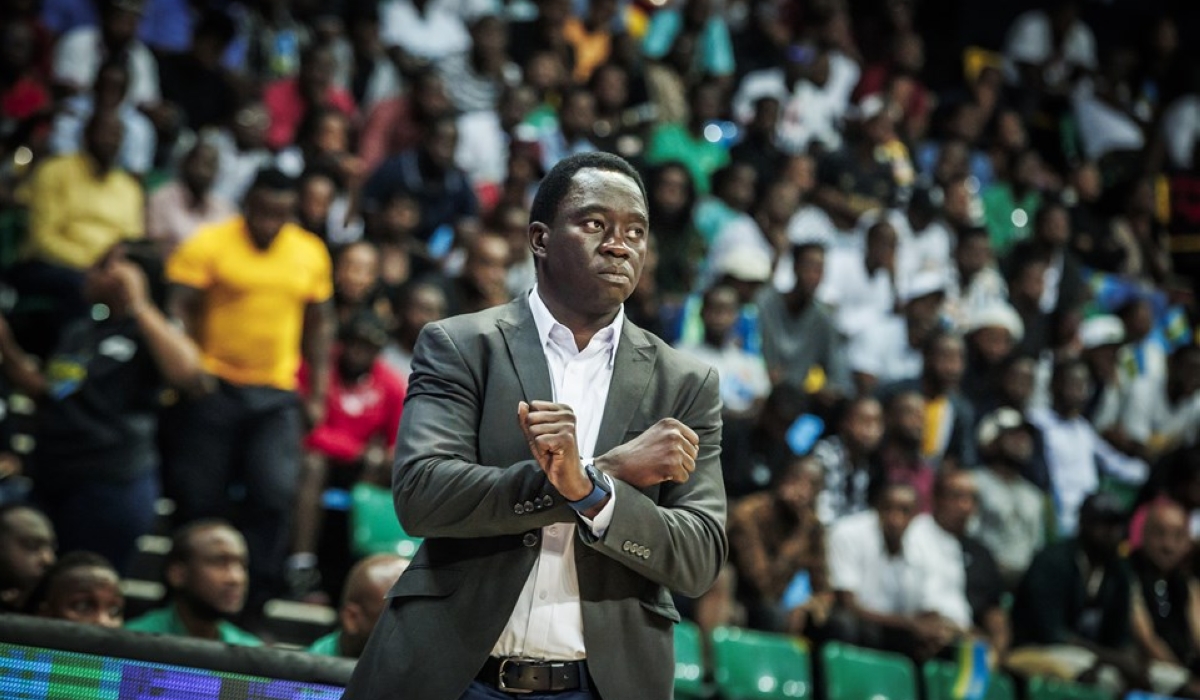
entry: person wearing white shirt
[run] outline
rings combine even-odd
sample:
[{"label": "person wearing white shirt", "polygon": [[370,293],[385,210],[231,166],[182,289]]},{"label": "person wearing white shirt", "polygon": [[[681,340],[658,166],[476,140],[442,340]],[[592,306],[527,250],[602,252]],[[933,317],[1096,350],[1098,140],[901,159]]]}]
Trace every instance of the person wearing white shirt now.
[{"label": "person wearing white shirt", "polygon": [[827,255],[825,277],[816,297],[833,309],[838,330],[852,342],[868,329],[874,327],[894,312],[896,304],[896,279],[893,275],[897,259],[897,231],[888,221],[878,221],[868,228],[865,251],[854,247],[829,247]]},{"label": "person wearing white shirt", "polygon": [[1066,360],[1055,366],[1051,382],[1052,407],[1032,409],[1029,413],[1030,422],[1042,432],[1048,480],[1054,501],[1059,536],[1071,536],[1076,532],[1079,509],[1086,496],[1099,489],[1101,473],[1133,486],[1140,486],[1148,476],[1149,468],[1144,460],[1121,453],[1099,435],[1083,413],[1090,391],[1091,381],[1087,365],[1080,360]]},{"label": "person wearing white shirt", "polygon": [[738,318],[741,305],[736,290],[725,285],[715,285],[704,292],[701,316],[704,326],[703,342],[679,344],[678,349],[692,355],[716,368],[719,372],[723,410],[728,414],[751,414],[756,412],[771,389],[771,383],[763,357],[749,352],[738,345],[732,334],[732,329]]},{"label": "person wearing white shirt", "polygon": [[1095,71],[1098,66],[1096,40],[1091,30],[1079,17],[1078,0],[1059,0],[1053,10],[1035,9],[1018,16],[1008,31],[1005,43],[1005,71],[1008,82],[1036,87],[1042,85],[1060,89],[1072,81],[1077,71]]},{"label": "person wearing white shirt", "polygon": [[959,623],[944,616],[940,611],[950,611],[958,617],[969,609],[962,593],[955,595],[939,572],[939,567],[947,566],[941,544],[933,535],[929,526],[916,526],[917,494],[912,485],[891,483],[879,491],[874,509],[844,517],[830,526],[827,547],[830,584],[836,595],[836,609],[830,621],[830,634],[841,641],[917,655],[927,658],[953,640],[962,629]]},{"label": "person wearing white shirt", "polygon": [[434,63],[444,58],[470,50],[471,40],[464,19],[454,12],[449,3],[442,0],[387,0],[380,7],[380,35],[384,45],[391,51],[398,49],[409,58]]},{"label": "person wearing white shirt", "polygon": [[157,104],[161,99],[157,63],[150,50],[135,37],[142,10],[142,3],[138,0],[106,0],[103,4],[100,25],[79,27],[68,32],[57,41],[53,57],[52,74],[54,82],[78,93],[91,87],[102,64],[115,56],[125,54],[130,76],[129,92],[126,99],[134,106]]},{"label": "person wearing white shirt", "polygon": [[1196,147],[1200,140],[1200,94],[1188,94],[1177,99],[1169,106],[1163,116],[1162,132],[1170,165],[1179,170],[1190,170],[1195,162]]},{"label": "person wearing white shirt", "polygon": [[1133,408],[1128,412],[1125,427],[1128,438],[1143,446],[1149,456],[1157,456],[1176,448],[1196,446],[1200,433],[1200,346],[1188,345],[1175,351],[1168,359],[1168,367],[1165,385],[1146,378],[1135,380],[1130,399]]}]

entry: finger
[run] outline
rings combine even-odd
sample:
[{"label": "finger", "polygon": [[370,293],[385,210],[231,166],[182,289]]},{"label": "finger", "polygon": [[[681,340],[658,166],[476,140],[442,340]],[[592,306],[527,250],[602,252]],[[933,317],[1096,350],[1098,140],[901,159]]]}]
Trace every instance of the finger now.
[{"label": "finger", "polygon": [[575,421],[575,414],[569,409],[564,410],[558,410],[536,411],[528,413],[525,419],[525,424],[528,426],[547,423],[559,423],[568,422],[574,425]]},{"label": "finger", "polygon": [[683,451],[694,460],[698,457],[699,449],[698,445],[686,440],[680,440],[678,444]]},{"label": "finger", "polygon": [[685,424],[677,421],[680,432],[686,441],[694,445],[699,445],[699,437],[697,433]]},{"label": "finger", "polygon": [[565,410],[572,410],[566,404],[562,404],[549,401],[539,400],[535,400],[529,403],[531,412]]},{"label": "finger", "polygon": [[678,464],[689,473],[695,470],[696,462],[692,456],[682,453]]},{"label": "finger", "polygon": [[532,446],[532,437],[529,432],[527,423],[530,409],[529,405],[524,401],[520,401],[518,405],[518,422],[527,442]]},{"label": "finger", "polygon": [[672,470],[666,481],[683,484],[687,482],[690,477],[690,473],[685,469],[678,467]]},{"label": "finger", "polygon": [[535,424],[526,426],[526,430],[527,434],[533,437],[537,437],[545,435],[562,435],[571,439],[575,439],[574,424],[561,422],[557,423]]}]

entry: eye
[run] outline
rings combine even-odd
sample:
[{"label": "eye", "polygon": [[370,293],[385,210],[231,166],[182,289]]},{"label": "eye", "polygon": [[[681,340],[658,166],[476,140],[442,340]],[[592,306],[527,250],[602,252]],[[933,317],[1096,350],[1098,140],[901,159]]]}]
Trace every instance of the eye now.
[{"label": "eye", "polygon": [[585,219],[582,225],[585,230],[593,232],[603,231],[604,227],[604,223],[600,220],[595,218]]},{"label": "eye", "polygon": [[641,238],[645,237],[646,233],[646,229],[640,226],[636,226],[629,229],[627,235],[632,238]]}]

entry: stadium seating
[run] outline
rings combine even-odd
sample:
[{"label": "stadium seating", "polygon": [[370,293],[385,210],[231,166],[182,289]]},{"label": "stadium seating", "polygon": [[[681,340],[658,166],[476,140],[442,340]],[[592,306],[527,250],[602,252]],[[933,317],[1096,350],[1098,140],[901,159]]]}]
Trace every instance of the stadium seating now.
[{"label": "stadium seating", "polygon": [[409,536],[403,529],[397,519],[390,490],[365,483],[357,483],[351,491],[350,527],[351,537],[351,548],[357,558],[378,553],[394,553],[404,557],[413,557],[422,539]]},{"label": "stadium seating", "polygon": [[826,700],[918,700],[917,677],[912,662],[903,656],[836,643],[828,643],[820,650]]},{"label": "stadium seating", "polygon": [[741,700],[809,698],[814,694],[810,661],[807,645],[799,638],[735,628],[721,628],[712,633],[714,674],[719,693],[727,700]]},{"label": "stadium seating", "polygon": [[1097,687],[1078,684],[1052,678],[1034,677],[1028,681],[1026,697],[1027,700],[1114,700],[1114,695],[1107,691]]},{"label": "stadium seating", "polygon": [[[958,665],[946,661],[932,660],[923,665],[922,672],[925,683],[925,700],[955,700],[954,687],[958,677]],[[988,687],[984,700],[1016,700],[1017,696],[1014,682],[1010,677],[1002,673],[993,673],[989,680]]]}]

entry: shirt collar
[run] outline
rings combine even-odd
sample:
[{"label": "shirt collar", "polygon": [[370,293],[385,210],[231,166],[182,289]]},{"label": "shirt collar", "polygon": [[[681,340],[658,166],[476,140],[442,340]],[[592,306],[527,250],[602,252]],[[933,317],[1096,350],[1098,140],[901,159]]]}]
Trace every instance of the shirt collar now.
[{"label": "shirt collar", "polygon": [[[529,303],[543,350],[552,345],[569,350],[572,356],[581,352],[576,347],[573,334],[570,329],[556,320],[539,295],[539,288],[536,282],[529,294]],[[623,304],[611,323],[597,332],[589,344],[588,349],[599,343],[607,351],[609,368],[613,366],[617,349],[625,318]]]}]

